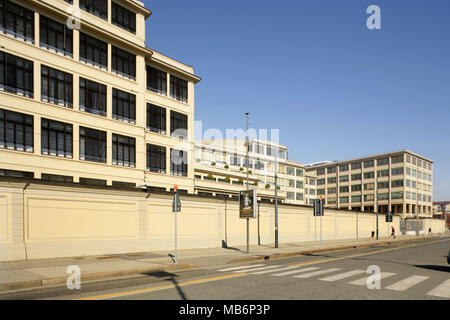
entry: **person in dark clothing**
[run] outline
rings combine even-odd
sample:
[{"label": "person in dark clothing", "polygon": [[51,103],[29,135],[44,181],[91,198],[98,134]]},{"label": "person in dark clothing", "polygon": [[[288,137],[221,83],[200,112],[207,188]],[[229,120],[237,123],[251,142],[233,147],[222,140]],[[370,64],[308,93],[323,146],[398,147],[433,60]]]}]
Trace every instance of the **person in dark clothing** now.
[{"label": "person in dark clothing", "polygon": [[394,237],[394,240],[396,238],[395,235],[395,229],[392,225],[391,230],[391,237]]}]

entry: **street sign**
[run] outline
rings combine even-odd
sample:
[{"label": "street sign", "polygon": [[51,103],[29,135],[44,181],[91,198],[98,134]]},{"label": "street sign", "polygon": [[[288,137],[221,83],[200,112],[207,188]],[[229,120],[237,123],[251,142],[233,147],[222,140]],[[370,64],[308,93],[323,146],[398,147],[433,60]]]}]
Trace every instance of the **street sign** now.
[{"label": "street sign", "polygon": [[172,206],[172,212],[180,212],[181,210],[181,203],[180,198],[178,192],[175,192],[173,199]]},{"label": "street sign", "polygon": [[314,200],[313,213],[314,216],[323,216],[324,214],[324,199],[320,199],[322,200]]},{"label": "street sign", "polygon": [[393,222],[393,213],[389,210],[387,210],[386,215],[385,222]]},{"label": "street sign", "polygon": [[251,218],[256,218],[257,216],[257,192],[256,189],[242,191],[240,191],[239,199],[240,209],[239,207],[240,214],[240,218],[246,219]]}]

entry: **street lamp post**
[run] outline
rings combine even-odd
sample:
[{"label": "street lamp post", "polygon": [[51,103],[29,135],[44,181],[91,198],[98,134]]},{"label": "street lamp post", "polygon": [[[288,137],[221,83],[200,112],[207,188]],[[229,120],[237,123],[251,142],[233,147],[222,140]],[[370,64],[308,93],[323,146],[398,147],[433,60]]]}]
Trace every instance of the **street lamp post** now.
[{"label": "street lamp post", "polygon": [[[247,179],[247,188],[245,189],[249,190],[249,146],[248,127],[248,119],[249,113],[245,113],[246,117],[246,159]],[[249,253],[249,217],[248,219],[247,217],[246,222],[247,239],[246,244],[246,252]]]},{"label": "street lamp post", "polygon": [[278,248],[278,194],[277,189],[278,191],[277,178],[277,164],[278,152],[279,152],[278,148],[276,148],[275,159],[275,248]]}]

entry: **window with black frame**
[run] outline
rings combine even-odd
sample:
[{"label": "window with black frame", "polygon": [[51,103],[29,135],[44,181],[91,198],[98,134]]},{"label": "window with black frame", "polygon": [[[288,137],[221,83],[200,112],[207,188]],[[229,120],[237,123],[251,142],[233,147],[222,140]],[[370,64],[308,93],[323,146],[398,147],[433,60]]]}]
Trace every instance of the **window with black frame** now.
[{"label": "window with black frame", "polygon": [[187,85],[187,81],[172,75],[170,75],[170,89],[171,97],[179,101],[186,102],[187,102],[188,98]]},{"label": "window with black frame", "polygon": [[28,152],[34,152],[33,127],[33,116],[16,112],[0,109],[0,148],[4,149]]},{"label": "window with black frame", "polygon": [[116,2],[112,1],[111,6],[111,22],[115,25],[116,25],[134,34],[136,33],[136,14],[133,12],[117,4]]},{"label": "window with black frame", "polygon": [[112,72],[130,79],[135,80],[136,76],[136,55],[130,53],[114,46],[112,46]]},{"label": "window with black frame", "polygon": [[25,41],[30,43],[34,43],[34,12],[11,1],[7,0],[0,0],[0,32],[14,37]]},{"label": "window with black frame", "polygon": [[160,94],[167,95],[167,73],[157,69],[150,66],[146,66],[147,76],[147,89]]},{"label": "window with black frame", "polygon": [[162,173],[162,174],[166,173],[166,148],[161,146],[151,144],[147,144],[147,156],[146,160],[147,164],[146,166],[148,172]]},{"label": "window with black frame", "polygon": [[90,36],[82,32],[80,32],[79,60],[83,62],[100,68],[106,70],[108,65],[108,47],[107,43],[103,41]]},{"label": "window with black frame", "polygon": [[135,138],[120,135],[116,134],[112,134],[112,164],[121,166],[130,167],[135,167],[135,161],[136,151],[135,142]]},{"label": "window with black frame", "polygon": [[80,77],[80,93],[79,110],[102,116],[106,116],[106,93],[107,89],[105,85],[86,79]]},{"label": "window with black frame", "polygon": [[58,70],[42,65],[41,68],[41,101],[59,105],[71,108],[73,107],[73,78],[72,74],[71,74]]},{"label": "window with black frame", "polygon": [[73,30],[69,29],[65,24],[57,22],[53,20],[42,15],[41,14],[39,18],[40,22],[40,47],[45,48],[49,50],[54,52],[72,57],[73,55]]},{"label": "window with black frame", "polygon": [[187,115],[173,111],[171,111],[170,114],[171,120],[170,118],[171,129],[170,127],[171,132],[171,136],[174,137],[185,139],[187,139],[188,133],[188,119]]},{"label": "window with black frame", "polygon": [[166,134],[166,109],[149,103],[147,103],[147,129],[153,132],[154,132],[162,134]]},{"label": "window with black frame", "polygon": [[44,155],[49,155],[68,158],[73,158],[73,128],[72,124],[65,123],[48,119],[42,118],[41,121],[41,153]]},{"label": "window with black frame", "polygon": [[0,91],[4,91],[31,98],[33,98],[34,93],[33,66],[33,62],[10,54],[5,53],[0,51]]},{"label": "window with black frame", "polygon": [[79,130],[80,132],[80,160],[92,161],[97,162],[106,163],[106,133],[107,132],[88,128],[80,126]]},{"label": "window with black frame", "polygon": [[135,123],[136,118],[135,113],[135,95],[113,88],[113,113],[112,115],[113,119],[131,123]]},{"label": "window with black frame", "polygon": [[172,175],[183,176],[187,176],[188,170],[188,153],[185,151],[180,150],[176,149],[171,149],[170,159],[171,173]]},{"label": "window with black frame", "polygon": [[107,20],[108,14],[108,5],[107,7],[108,1],[106,0],[79,0],[79,5],[80,9],[92,14],[105,20]]}]

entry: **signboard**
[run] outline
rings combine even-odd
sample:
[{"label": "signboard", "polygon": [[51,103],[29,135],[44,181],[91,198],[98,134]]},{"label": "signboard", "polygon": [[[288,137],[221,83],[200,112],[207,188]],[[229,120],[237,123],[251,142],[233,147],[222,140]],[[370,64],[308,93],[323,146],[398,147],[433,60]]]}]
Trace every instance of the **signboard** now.
[{"label": "signboard", "polygon": [[324,199],[320,199],[322,200],[314,200],[313,213],[314,216],[323,216],[324,214]]},{"label": "signboard", "polygon": [[385,222],[393,222],[393,213],[389,210],[387,210],[386,215]]},{"label": "signboard", "polygon": [[239,206],[240,218],[256,218],[257,216],[257,193],[256,189],[253,189],[249,190],[241,191],[239,197]]},{"label": "signboard", "polygon": [[181,210],[181,203],[180,198],[178,192],[175,192],[172,204],[172,212],[180,212]]}]

